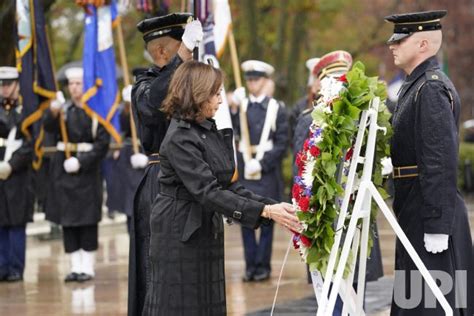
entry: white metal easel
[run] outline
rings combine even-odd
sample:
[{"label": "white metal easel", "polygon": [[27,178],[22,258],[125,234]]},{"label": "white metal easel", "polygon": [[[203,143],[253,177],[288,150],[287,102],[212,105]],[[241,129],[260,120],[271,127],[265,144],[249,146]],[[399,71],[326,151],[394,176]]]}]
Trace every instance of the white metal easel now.
[{"label": "white metal easel", "polygon": [[[453,315],[453,311],[422,261],[398,223],[395,217],[372,182],[372,175],[377,132],[384,129],[377,125],[378,110],[380,99],[376,98],[371,101],[370,108],[362,113],[350,168],[340,212],[336,228],[335,240],[332,247],[327,269],[323,279],[321,274],[317,271],[312,272],[313,285],[318,303],[317,316],[331,316],[333,312],[338,293],[344,304],[342,315],[360,316],[365,314],[363,310],[363,303],[365,287],[366,263],[372,198],[380,209],[419,270],[425,281],[448,316]],[[357,168],[358,164],[364,164],[363,173],[349,224],[337,268],[335,273],[337,255],[342,238],[344,222],[347,214],[350,198],[353,191]],[[357,293],[352,287],[354,277],[355,259],[360,246]],[[347,279],[343,280],[343,274],[349,255],[351,250],[354,260],[351,264],[351,272]],[[365,153],[365,158],[360,155],[363,141],[368,120],[369,128]],[[356,227],[359,219],[363,220],[361,231]],[[331,292],[329,289],[332,282]]]}]

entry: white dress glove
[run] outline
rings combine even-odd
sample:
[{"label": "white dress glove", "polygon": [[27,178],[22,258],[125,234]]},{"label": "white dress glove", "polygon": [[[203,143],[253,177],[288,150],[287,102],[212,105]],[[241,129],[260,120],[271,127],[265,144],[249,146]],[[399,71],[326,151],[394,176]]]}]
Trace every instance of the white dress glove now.
[{"label": "white dress glove", "polygon": [[191,51],[202,41],[203,37],[203,31],[201,23],[198,19],[186,24],[185,30],[182,36],[182,41],[186,48]]},{"label": "white dress glove", "polygon": [[0,180],[5,180],[9,177],[12,172],[12,170],[11,165],[7,162],[3,161],[1,162],[0,163]]},{"label": "white dress glove", "polygon": [[53,100],[50,105],[50,108],[54,110],[60,110],[63,105],[66,101],[64,96],[62,92],[63,91],[57,91],[56,95],[56,99]]},{"label": "white dress glove", "polygon": [[246,163],[245,166],[245,172],[250,175],[252,175],[256,173],[261,172],[262,168],[261,165],[257,159],[253,159]]},{"label": "white dress glove", "polygon": [[381,159],[382,169],[381,173],[382,173],[383,177],[384,176],[391,174],[393,171],[393,167],[392,162],[390,157],[385,157]]},{"label": "white dress glove", "polygon": [[236,105],[240,105],[242,102],[246,97],[246,92],[245,87],[240,87],[235,90],[232,95],[232,102]]},{"label": "white dress glove", "polygon": [[448,249],[448,247],[449,235],[445,234],[426,234],[425,232],[424,236],[424,240],[425,248],[428,252],[434,253],[434,254],[443,252],[443,251]]},{"label": "white dress glove", "polygon": [[148,163],[148,157],[145,155],[141,153],[136,153],[131,156],[130,159],[131,164],[134,169],[142,169],[146,167]]},{"label": "white dress glove", "polygon": [[122,89],[122,98],[124,102],[131,102],[131,99],[132,85],[128,85]]},{"label": "white dress glove", "polygon": [[78,159],[75,157],[70,157],[64,161],[63,166],[66,172],[69,173],[76,173],[78,172],[80,168],[80,164]]}]

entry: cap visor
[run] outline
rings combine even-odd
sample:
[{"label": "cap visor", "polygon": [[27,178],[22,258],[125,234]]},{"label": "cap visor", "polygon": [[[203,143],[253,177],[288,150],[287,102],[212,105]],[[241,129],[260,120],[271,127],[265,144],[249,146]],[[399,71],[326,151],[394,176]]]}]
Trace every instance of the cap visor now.
[{"label": "cap visor", "polygon": [[393,44],[405,38],[410,36],[412,34],[408,33],[394,33],[389,39],[387,42],[387,44]]}]

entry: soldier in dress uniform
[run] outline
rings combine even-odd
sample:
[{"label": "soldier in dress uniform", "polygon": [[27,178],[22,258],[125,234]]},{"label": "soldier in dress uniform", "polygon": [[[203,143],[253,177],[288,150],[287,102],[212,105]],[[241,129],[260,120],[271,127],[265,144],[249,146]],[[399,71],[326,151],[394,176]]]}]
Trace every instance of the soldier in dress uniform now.
[{"label": "soldier in dress uniform", "polygon": [[202,27],[199,21],[193,21],[190,13],[175,13],[164,16],[151,18],[141,21],[137,26],[138,30],[142,32],[148,53],[152,57],[154,65],[146,71],[139,74],[132,90],[132,98],[133,112],[136,117],[137,126],[141,143],[149,161],[135,195],[130,238],[129,279],[128,315],[141,315],[147,290],[150,283],[149,260],[150,228],[150,215],[152,204],[159,191],[158,174],[160,170],[159,163],[159,148],[164,138],[169,124],[165,114],[160,110],[161,104],[167,95],[169,83],[177,67],[185,61],[192,59],[192,51],[201,40],[203,36]]},{"label": "soldier in dress uniform", "polygon": [[122,103],[119,116],[122,139],[122,147],[118,150],[114,151],[112,155],[108,160],[106,183],[107,189],[107,199],[106,204],[109,210],[117,211],[127,216],[127,228],[130,233],[131,217],[133,213],[133,202],[136,190],[143,176],[144,170],[148,163],[148,157],[144,154],[140,152],[134,153],[130,120],[131,112],[131,85],[122,89],[122,95],[123,103]]},{"label": "soldier in dress uniform", "polygon": [[[338,77],[347,72],[350,68],[352,64],[352,57],[350,53],[341,50],[337,50],[329,53],[320,58],[314,59],[310,59],[305,63],[308,67],[312,66],[310,72],[310,76],[308,81],[312,83],[309,95],[311,96],[306,102],[305,107],[301,109],[295,123],[293,137],[293,150],[294,158],[296,158],[296,154],[303,148],[304,141],[309,137],[309,131],[312,121],[311,113],[313,109],[313,102],[319,98],[319,91],[321,87],[321,80],[329,76]],[[296,175],[296,167],[294,164],[293,169],[293,175]]]},{"label": "soldier in dress uniform", "polygon": [[[77,281],[82,282],[92,279],[94,275],[95,252],[98,248],[98,224],[101,219],[103,194],[103,188],[100,165],[108,150],[110,139],[109,135],[103,126],[99,124],[98,120],[87,115],[81,104],[81,99],[83,92],[83,69],[78,67],[66,69],[66,76],[71,99],[66,102],[60,91],[56,100],[52,101],[50,108],[45,112],[44,123],[45,130],[55,135],[57,152],[51,158],[49,175],[51,179],[46,202],[46,219],[61,225],[63,229],[63,239],[65,252],[70,255],[71,262],[70,273],[65,277],[65,282]],[[67,151],[71,156],[67,157]]]},{"label": "soldier in dress uniform", "polygon": [[[472,315],[473,294],[471,290],[472,282],[472,244],[468,216],[464,202],[457,188],[458,140],[458,129],[460,110],[460,99],[454,86],[450,80],[440,69],[435,56],[441,47],[442,41],[441,20],[448,11],[441,10],[392,15],[385,17],[386,21],[394,23],[394,33],[387,42],[394,58],[395,65],[402,69],[407,75],[399,93],[399,98],[392,119],[394,133],[391,145],[395,194],[393,206],[398,222],[431,274],[449,276],[451,280],[443,280],[442,291],[453,310],[455,315]],[[394,293],[391,315],[445,315],[439,303],[433,308],[434,299],[428,299],[425,295],[432,296],[431,291],[425,286],[421,294],[409,290],[414,287],[421,288],[419,278],[411,275],[419,273],[411,258],[398,240],[396,250]],[[409,306],[400,297],[404,298],[410,295],[415,296],[420,295],[420,300]],[[452,287],[445,283],[453,281]]]},{"label": "soldier in dress uniform", "polygon": [[[232,114],[232,120],[238,143],[237,148],[238,169],[240,181],[245,187],[259,195],[271,198],[278,201],[282,199],[282,189],[281,164],[288,145],[288,120],[285,108],[274,99],[264,95],[265,80],[274,72],[274,68],[265,62],[254,60],[249,60],[241,63],[250,97],[245,98],[245,89],[236,89],[234,98],[240,106],[237,112]],[[258,243],[253,229],[242,227],[242,234],[245,253],[246,269],[243,281],[261,281],[269,278],[271,270],[270,262],[272,249],[273,224],[260,227],[261,234]]]},{"label": "soldier in dress uniform", "polygon": [[19,92],[19,75],[15,67],[0,67],[0,281],[22,281],[25,261],[26,236],[25,231],[27,222],[32,221],[34,195],[31,180],[31,165],[33,154],[33,146],[32,141],[26,139],[20,130],[22,119],[22,105],[18,104]]}]

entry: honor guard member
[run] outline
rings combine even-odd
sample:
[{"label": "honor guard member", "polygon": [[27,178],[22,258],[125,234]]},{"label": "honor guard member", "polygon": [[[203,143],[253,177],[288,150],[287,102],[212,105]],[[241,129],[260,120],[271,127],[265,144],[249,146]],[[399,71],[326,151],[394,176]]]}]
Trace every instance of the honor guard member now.
[{"label": "honor guard member", "polygon": [[[245,98],[245,88],[240,88],[236,90],[233,97],[240,106],[237,113],[232,113],[232,119],[237,141],[237,152],[239,179],[244,186],[256,194],[281,201],[282,197],[282,191],[281,164],[288,145],[288,120],[286,110],[276,100],[265,95],[264,89],[267,78],[274,72],[274,68],[265,62],[254,60],[249,60],[241,63],[250,97]],[[245,253],[246,269],[243,281],[261,281],[270,278],[273,229],[273,223],[260,227],[260,237],[258,243],[254,230],[242,226],[242,234]]]},{"label": "honor guard member", "polygon": [[146,49],[153,60],[154,65],[146,71],[138,75],[132,91],[132,103],[141,142],[149,161],[135,195],[130,238],[129,279],[128,315],[141,315],[146,294],[150,282],[149,259],[150,229],[150,215],[152,204],[159,190],[159,185],[157,179],[159,171],[159,148],[164,138],[169,124],[165,114],[160,110],[161,104],[167,95],[169,83],[177,67],[185,61],[192,59],[192,51],[202,39],[203,35],[202,27],[199,21],[193,21],[190,13],[174,13],[165,16],[152,18],[141,21],[137,26],[138,30],[143,34],[143,39],[146,44]]},{"label": "honor guard member", "polygon": [[[295,130],[297,121],[301,113],[307,109],[312,108],[312,102],[316,99],[316,95],[319,90],[319,82],[316,76],[312,72],[314,67],[318,62],[321,58],[309,58],[305,63],[306,68],[308,69],[309,73],[306,90],[306,94],[296,101],[291,110],[290,117],[290,125],[291,133],[290,137],[293,137]],[[293,147],[293,144],[290,145]]]},{"label": "honor guard member", "polygon": [[19,75],[15,67],[0,67],[0,281],[22,281],[25,261],[26,236],[25,231],[27,222],[32,221],[33,207],[33,192],[31,180],[31,165],[33,153],[33,147],[32,142],[27,140],[20,131],[22,120],[22,107],[19,103]]},{"label": "honor guard member", "polygon": [[[300,113],[295,123],[293,138],[293,148],[294,158],[302,150],[304,142],[309,136],[312,119],[311,115],[313,108],[313,102],[319,98],[319,93],[321,86],[321,81],[328,77],[338,77],[346,73],[350,68],[352,64],[352,57],[350,53],[341,50],[337,50],[329,53],[317,59],[309,59],[306,63],[307,67],[312,66],[310,73],[309,82],[311,82],[311,87],[309,93],[309,97],[305,106]],[[296,175],[296,167],[294,164],[293,169],[293,175]]]},{"label": "honor guard member", "polygon": [[[394,23],[394,33],[387,42],[393,55],[395,65],[402,69],[407,75],[399,93],[399,98],[392,119],[394,133],[392,138],[391,149],[395,193],[393,207],[399,223],[426,267],[442,281],[441,290],[456,315],[472,315],[473,294],[472,288],[472,245],[468,215],[463,199],[457,189],[457,179],[460,99],[456,90],[450,79],[441,71],[435,56],[441,47],[442,41],[441,20],[448,11],[441,10],[392,15],[385,17],[386,21]],[[446,315],[425,284],[422,293],[413,293],[413,288],[421,288],[420,275],[410,256],[398,240],[396,246],[394,293],[391,315]],[[405,298],[408,292],[420,298],[415,304],[409,304]]]},{"label": "honor guard member", "polygon": [[[107,199],[106,204],[109,210],[117,211],[127,216],[127,228],[130,233],[131,218],[133,211],[133,201],[136,190],[143,176],[144,169],[148,163],[148,157],[144,154],[140,152],[134,153],[130,120],[131,112],[131,86],[127,86],[122,91],[122,95],[123,103],[121,107],[119,116],[122,140],[122,147],[118,150],[114,151],[112,157],[108,158],[108,173],[106,181],[107,189]],[[140,150],[140,144],[137,144]]]},{"label": "honor guard member", "polygon": [[46,219],[62,226],[65,252],[70,255],[71,265],[70,273],[65,277],[65,282],[77,281],[82,282],[92,279],[94,275],[95,252],[98,248],[98,224],[101,219],[103,195],[103,185],[100,170],[100,165],[108,150],[110,137],[104,127],[100,125],[97,118],[89,116],[82,107],[81,100],[83,93],[83,69],[78,67],[67,69],[65,73],[68,83],[68,90],[72,100],[65,101],[62,92],[58,92],[57,98],[45,112],[44,125],[45,130],[55,135],[57,151],[50,160],[50,187],[46,201]]}]

